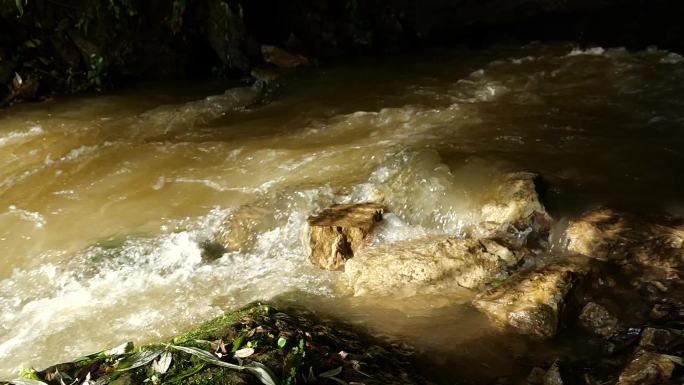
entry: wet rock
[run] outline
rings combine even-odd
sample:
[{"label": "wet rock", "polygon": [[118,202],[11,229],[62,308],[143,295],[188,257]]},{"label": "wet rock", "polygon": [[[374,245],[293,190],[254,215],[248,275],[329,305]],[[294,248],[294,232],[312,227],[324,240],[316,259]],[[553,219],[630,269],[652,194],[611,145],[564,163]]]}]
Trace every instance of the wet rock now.
[{"label": "wet rock", "polygon": [[237,87],[226,90],[223,94],[211,95],[201,99],[182,104],[168,105],[163,105],[147,111],[139,115],[132,127],[135,132],[148,137],[152,137],[156,135],[165,135],[179,128],[183,129],[208,123],[224,116],[230,112],[245,108],[257,102],[262,92],[255,87]]},{"label": "wet rock", "polygon": [[625,213],[621,213],[608,209],[596,209],[586,213],[570,223],[565,235],[568,251],[578,253],[595,258],[610,261],[618,266],[629,278],[629,283],[633,289],[638,290],[641,296],[651,308],[650,318],[660,321],[675,321],[684,319],[684,243],[684,221],[677,219],[662,218],[655,220],[648,220]]},{"label": "wet rock", "polygon": [[256,79],[265,83],[272,83],[280,77],[280,73],[276,70],[272,68],[264,67],[254,67],[249,73]]},{"label": "wet rock", "polygon": [[353,257],[358,250],[364,245],[367,236],[372,230],[375,224],[380,221],[385,210],[384,206],[373,203],[362,203],[358,204],[342,204],[334,205],[313,216],[308,219],[309,231],[309,243],[310,251],[309,260],[315,265],[328,270],[337,270],[342,268],[347,260]]},{"label": "wet rock", "polygon": [[651,385],[662,384],[671,378],[674,368],[674,364],[670,359],[663,355],[655,353],[642,351],[637,353],[620,374],[616,385]]},{"label": "wet rock", "polygon": [[675,344],[681,345],[684,344],[684,334],[681,332],[677,333],[670,330],[648,327],[642,332],[638,347],[639,349],[656,352],[669,352]]},{"label": "wet rock", "polygon": [[680,220],[664,220],[660,222],[647,221],[632,215],[619,213],[609,209],[596,209],[588,212],[570,223],[566,232],[567,245],[568,251],[602,259],[614,260],[624,264],[636,264],[642,267],[659,269],[663,273],[662,278],[671,279],[681,275],[684,264],[684,223]]},{"label": "wet rock", "polygon": [[590,274],[595,270],[590,260],[578,257],[551,263],[545,266],[517,273],[513,275],[502,284],[477,296],[473,302],[475,307],[486,314],[494,324],[535,338],[544,339],[553,337],[571,315],[581,306],[586,283]]},{"label": "wet rock", "polygon": [[662,298],[660,302],[654,304],[651,310],[649,315],[652,319],[657,320],[680,320],[684,319],[684,305],[681,300],[674,298]]},{"label": "wet rock", "polygon": [[524,246],[530,241],[535,242],[547,242],[552,220],[539,198],[535,183],[536,175],[528,172],[510,173],[503,177],[492,198],[482,207],[481,212],[482,223],[479,228],[480,234],[489,237],[496,237],[508,240],[511,245]]},{"label": "wet rock", "polygon": [[214,234],[213,239],[228,250],[242,252],[252,248],[256,241],[259,234],[269,229],[270,225],[273,221],[273,213],[270,209],[253,205],[244,205],[235,211],[229,214],[219,227]]},{"label": "wet rock", "polygon": [[616,333],[619,329],[619,320],[608,311],[605,307],[594,302],[590,302],[585,305],[580,314],[579,319],[580,324],[586,329],[596,334],[604,337],[608,337]]},{"label": "wet rock", "polygon": [[564,385],[561,375],[557,362],[555,362],[544,375],[542,385]]},{"label": "wet rock", "polygon": [[291,53],[279,47],[268,45],[261,45],[261,52],[265,62],[270,63],[281,68],[292,68],[308,66],[312,63],[304,56]]},{"label": "wet rock", "polygon": [[431,293],[442,292],[459,288],[476,288],[507,276],[507,265],[516,258],[512,252],[493,240],[461,239],[450,237],[429,237],[399,242],[364,249],[345,265],[345,273],[348,283],[355,295],[373,294],[378,295],[409,296],[421,293]]},{"label": "wet rock", "polygon": [[529,375],[528,375],[524,384],[529,385],[563,385],[563,381],[560,372],[557,361],[547,370],[537,367],[533,368]]}]

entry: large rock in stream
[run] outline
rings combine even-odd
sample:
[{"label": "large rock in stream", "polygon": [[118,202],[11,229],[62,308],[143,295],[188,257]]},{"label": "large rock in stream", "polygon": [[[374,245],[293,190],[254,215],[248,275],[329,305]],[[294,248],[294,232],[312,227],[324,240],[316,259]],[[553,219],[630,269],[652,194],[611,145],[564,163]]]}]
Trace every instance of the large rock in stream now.
[{"label": "large rock in stream", "polygon": [[495,325],[539,339],[547,339],[553,337],[564,324],[582,308],[586,286],[591,274],[597,271],[590,259],[577,257],[562,260],[540,267],[516,273],[500,285],[478,295],[473,302],[474,306],[487,315]]},{"label": "large rock in stream", "polygon": [[680,321],[684,320],[684,221],[680,219],[663,218],[655,220],[647,220],[628,213],[620,213],[606,208],[589,211],[570,223],[565,234],[568,252],[577,253],[617,264],[630,278],[630,284],[642,294],[652,307],[651,318],[661,320]]},{"label": "large rock in stream", "polygon": [[680,220],[665,219],[657,222],[645,220],[627,213],[620,213],[606,208],[589,211],[570,223],[566,232],[567,244],[568,251],[602,259],[612,260],[622,264],[636,264],[646,268],[654,268],[660,270],[664,278],[682,277],[684,264],[684,221]]},{"label": "large rock in stream", "polygon": [[520,247],[529,243],[545,245],[548,240],[552,219],[541,202],[537,189],[537,175],[529,172],[517,172],[504,175],[488,201],[482,206],[481,215],[482,222],[478,227],[480,237],[495,237],[507,240],[509,244]]},{"label": "large rock in stream", "polygon": [[56,365],[40,371],[23,371],[23,377],[52,385],[60,385],[64,383],[130,385],[157,384],[211,385],[235,385],[323,383],[361,383],[369,385],[402,384],[428,384],[415,370],[410,358],[413,353],[409,348],[393,346],[329,321],[322,321],[304,309],[290,309],[284,312],[267,305],[255,304],[212,320],[182,336],[175,338],[167,344],[150,344],[134,349],[130,343],[117,348],[89,355],[73,362]]},{"label": "large rock in stream", "polygon": [[487,239],[480,240],[471,238],[461,239],[444,235],[398,242],[387,245],[366,248],[346,263],[345,274],[348,283],[355,295],[388,295],[406,297],[418,294],[437,293],[462,288],[474,289],[493,281],[506,278],[508,267],[516,264],[525,253],[521,251],[513,251],[495,240]]},{"label": "large rock in stream", "polygon": [[384,206],[373,203],[360,203],[358,204],[337,204],[326,209],[308,219],[309,231],[309,243],[310,253],[309,260],[315,265],[328,270],[338,270],[342,268],[348,259],[352,258],[363,246],[367,237],[376,223],[381,221],[385,210]]}]

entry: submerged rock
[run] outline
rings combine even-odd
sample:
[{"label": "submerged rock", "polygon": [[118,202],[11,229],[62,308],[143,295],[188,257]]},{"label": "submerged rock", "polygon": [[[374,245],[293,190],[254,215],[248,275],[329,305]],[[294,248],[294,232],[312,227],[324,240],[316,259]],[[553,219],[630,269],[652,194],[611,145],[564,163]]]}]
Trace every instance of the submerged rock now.
[{"label": "submerged rock", "polygon": [[301,309],[291,309],[286,313],[269,306],[256,304],[214,319],[167,344],[153,344],[134,349],[130,343],[117,348],[90,355],[73,362],[56,365],[41,371],[25,371],[24,376],[32,380],[57,385],[61,383],[126,384],[133,385],[153,383],[160,384],[176,383],[202,385],[328,383],[337,382],[373,384],[428,384],[416,371],[409,359],[413,353],[409,348],[391,346],[338,325],[320,321],[309,312]]},{"label": "submerged rock", "polygon": [[235,211],[229,214],[214,233],[213,240],[228,250],[242,252],[252,248],[256,242],[259,234],[270,229],[274,220],[272,209],[249,204],[241,206]]},{"label": "submerged rock", "polygon": [[473,289],[507,276],[508,263],[518,257],[504,246],[493,240],[462,239],[451,237],[437,236],[392,243],[392,244],[366,248],[346,263],[345,272],[348,283],[355,295],[373,294],[378,295],[409,296],[417,294],[442,292],[459,288]]},{"label": "submerged rock", "polygon": [[665,355],[650,352],[642,351],[637,353],[624,369],[620,375],[616,385],[651,385],[662,384],[670,379],[674,370],[674,363]]},{"label": "submerged rock", "polygon": [[585,305],[580,314],[579,319],[580,324],[586,329],[596,334],[604,337],[608,337],[616,333],[619,329],[620,324],[618,319],[609,312],[605,307],[594,302],[590,302]]},{"label": "submerged rock", "polygon": [[594,269],[590,260],[578,257],[552,263],[545,266],[517,273],[512,276],[502,284],[478,295],[473,302],[474,306],[484,313],[498,326],[511,329],[519,333],[541,339],[552,338],[564,324],[567,318],[582,305],[586,281]]},{"label": "submerged rock", "polygon": [[479,228],[480,235],[505,239],[512,245],[522,246],[531,243],[547,243],[552,220],[539,198],[535,181],[538,175],[527,172],[517,172],[505,175],[494,192],[493,196],[481,209],[482,222]]},{"label": "submerged rock", "polygon": [[230,112],[245,108],[257,102],[261,94],[261,90],[255,87],[235,87],[227,90],[222,94],[208,96],[202,99],[178,105],[163,105],[140,114],[137,122],[133,124],[133,129],[137,132],[148,137],[169,133],[176,129],[184,129],[209,123],[221,117]]},{"label": "submerged rock", "polygon": [[358,204],[342,204],[334,205],[313,216],[308,219],[309,231],[309,241],[310,253],[309,260],[315,265],[328,270],[339,270],[344,266],[346,261],[354,256],[364,244],[367,236],[377,222],[381,221],[385,210],[384,206],[373,203],[362,203]]}]

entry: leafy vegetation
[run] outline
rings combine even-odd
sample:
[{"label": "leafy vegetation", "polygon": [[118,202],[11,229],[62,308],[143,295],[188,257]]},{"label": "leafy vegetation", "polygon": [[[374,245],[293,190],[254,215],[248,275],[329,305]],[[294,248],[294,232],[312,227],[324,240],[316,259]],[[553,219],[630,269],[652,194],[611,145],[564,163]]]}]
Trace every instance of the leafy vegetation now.
[{"label": "leafy vegetation", "polygon": [[[58,385],[65,384],[108,385],[147,385],[180,384],[233,385],[241,384],[286,385],[326,383],[346,384],[363,380],[365,384],[403,383],[396,378],[414,380],[395,359],[405,353],[393,353],[371,345],[366,345],[358,335],[345,331],[335,331],[330,326],[318,324],[308,315],[289,315],[268,306],[256,304],[239,311],[227,314],[210,321],[168,343],[147,345],[136,348],[130,343],[80,358],[69,363],[56,365],[39,372],[29,368],[22,370],[19,378],[10,382],[17,385]],[[375,365],[377,378],[370,377],[361,370],[361,365]]]}]

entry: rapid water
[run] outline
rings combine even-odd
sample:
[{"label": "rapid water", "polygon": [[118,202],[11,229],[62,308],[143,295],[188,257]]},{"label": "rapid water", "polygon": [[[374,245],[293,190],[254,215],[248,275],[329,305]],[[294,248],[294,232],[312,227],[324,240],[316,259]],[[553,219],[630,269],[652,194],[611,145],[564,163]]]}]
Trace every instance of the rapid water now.
[{"label": "rapid water", "polygon": [[[511,342],[504,352],[494,341],[469,352],[467,342],[492,333],[485,321],[466,306],[471,294],[446,298],[437,296],[406,301],[348,297],[336,287],[337,274],[309,267],[301,238],[307,216],[333,202],[384,201],[392,210],[371,241],[381,243],[433,233],[458,234],[477,217],[477,210],[496,176],[508,171],[531,170],[546,180],[545,202],[556,219],[562,219],[599,204],[648,212],[684,213],[684,153],[684,57],[656,49],[635,52],[597,47],[581,50],[567,44],[531,44],[525,47],[442,53],[352,64],[297,74],[265,93],[249,88],[230,88],[223,84],[158,86],[150,85],[105,96],[86,96],[18,106],[0,112],[0,375],[11,379],[20,364],[30,364],[38,368],[130,340],[141,342],[173,336],[221,312],[258,299],[267,299],[294,289],[294,298],[322,311],[341,315],[382,335],[400,336],[424,350],[438,350],[441,356],[472,354],[472,372],[487,372],[495,361],[499,372],[515,371],[500,359],[509,352],[520,350],[522,342]],[[240,252],[229,252],[213,262],[202,259],[202,245],[229,214],[253,206],[272,213],[268,220],[249,229],[253,236]]]}]

